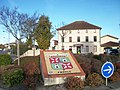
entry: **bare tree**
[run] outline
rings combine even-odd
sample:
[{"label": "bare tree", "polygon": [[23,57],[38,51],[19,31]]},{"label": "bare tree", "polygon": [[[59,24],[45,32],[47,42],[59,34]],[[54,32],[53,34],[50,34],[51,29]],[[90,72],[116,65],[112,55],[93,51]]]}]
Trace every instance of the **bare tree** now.
[{"label": "bare tree", "polygon": [[[62,30],[61,34],[58,30],[58,34],[61,36],[62,42],[62,49],[64,45],[63,44],[64,40],[71,32],[71,30]],[[65,24],[65,22],[62,22],[61,25],[64,26]]]},{"label": "bare tree", "polygon": [[[16,7],[13,9],[11,9],[7,7],[4,6],[0,8],[0,24],[4,26],[6,30],[10,33],[16,38],[17,42],[17,51],[18,61],[18,65],[20,65],[20,59],[19,44],[20,40],[24,38],[26,35],[23,33],[25,33],[25,30],[29,30],[25,28],[27,27],[25,27],[27,23],[26,22],[31,19],[28,15],[29,14],[24,13],[20,13],[18,12]],[[26,33],[27,32],[29,31],[26,31]]]},{"label": "bare tree", "polygon": [[38,23],[37,22],[39,18],[39,14],[38,16],[37,13],[34,13],[32,16],[27,19],[23,25],[22,30],[23,36],[26,38],[27,42],[28,45],[32,45],[32,39],[36,38],[35,37],[34,33],[35,31],[35,29]]}]

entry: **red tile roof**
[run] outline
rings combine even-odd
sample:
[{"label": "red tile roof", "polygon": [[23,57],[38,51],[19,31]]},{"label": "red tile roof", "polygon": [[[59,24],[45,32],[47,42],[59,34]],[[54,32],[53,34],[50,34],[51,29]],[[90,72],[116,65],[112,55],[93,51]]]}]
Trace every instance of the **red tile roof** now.
[{"label": "red tile roof", "polygon": [[56,29],[59,30],[71,30],[84,29],[103,29],[101,27],[94,25],[84,21],[76,21],[74,22],[59,28]]},{"label": "red tile roof", "polygon": [[119,43],[110,41],[110,42],[105,43],[100,46],[104,47],[114,47],[119,46]]},{"label": "red tile roof", "polygon": [[102,38],[106,36],[111,37],[116,39],[120,39],[119,38],[109,35],[105,35],[100,38]]}]

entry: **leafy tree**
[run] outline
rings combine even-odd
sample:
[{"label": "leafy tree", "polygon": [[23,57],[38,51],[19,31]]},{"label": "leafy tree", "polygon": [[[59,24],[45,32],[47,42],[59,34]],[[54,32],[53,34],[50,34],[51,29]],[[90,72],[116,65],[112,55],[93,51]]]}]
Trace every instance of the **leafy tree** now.
[{"label": "leafy tree", "polygon": [[44,49],[42,50],[48,49],[48,48],[50,45],[50,41],[53,36],[52,32],[50,32],[50,30],[52,26],[50,20],[49,22],[49,17],[44,15],[42,15],[39,20],[38,23],[38,24],[35,30],[35,35],[34,35],[38,44],[40,49]]}]

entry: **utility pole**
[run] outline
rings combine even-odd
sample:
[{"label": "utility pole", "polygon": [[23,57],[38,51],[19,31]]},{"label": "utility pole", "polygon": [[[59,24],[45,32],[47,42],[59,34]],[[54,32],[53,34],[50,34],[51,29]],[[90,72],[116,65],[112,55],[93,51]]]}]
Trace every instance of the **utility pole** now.
[{"label": "utility pole", "polygon": [[[118,48],[119,56],[119,62],[120,60],[120,39],[119,42],[119,48],[118,46],[119,50]],[[120,28],[120,23],[119,26]]]},{"label": "utility pole", "polygon": [[119,50],[118,48],[119,56],[119,62],[120,60],[120,40],[119,43]]}]

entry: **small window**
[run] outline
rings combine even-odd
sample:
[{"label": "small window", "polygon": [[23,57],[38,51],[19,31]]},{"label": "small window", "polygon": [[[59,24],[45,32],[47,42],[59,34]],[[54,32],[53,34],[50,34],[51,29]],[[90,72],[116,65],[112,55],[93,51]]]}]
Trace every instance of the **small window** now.
[{"label": "small window", "polygon": [[64,50],[64,46],[62,46],[62,50]]},{"label": "small window", "polygon": [[72,32],[70,29],[69,33],[71,34]]},{"label": "small window", "polygon": [[80,37],[77,37],[77,42],[80,42]]},{"label": "small window", "polygon": [[78,30],[78,35],[80,32],[80,30]]},{"label": "small window", "polygon": [[64,37],[62,35],[61,40],[63,43],[64,41]]},{"label": "small window", "polygon": [[86,36],[86,40],[84,41],[88,42],[89,40],[88,36]]},{"label": "small window", "polygon": [[94,42],[97,42],[97,36],[94,36]]},{"label": "small window", "polygon": [[69,42],[72,42],[72,37],[69,37]]},{"label": "small window", "polygon": [[97,52],[97,46],[94,46],[94,52]]}]

